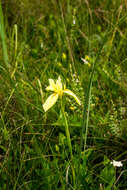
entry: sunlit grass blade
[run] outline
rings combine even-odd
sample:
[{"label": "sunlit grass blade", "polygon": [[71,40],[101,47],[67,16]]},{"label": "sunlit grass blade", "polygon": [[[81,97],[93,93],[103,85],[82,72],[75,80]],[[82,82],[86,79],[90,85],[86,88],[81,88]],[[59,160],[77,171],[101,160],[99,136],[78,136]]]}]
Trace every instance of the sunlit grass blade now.
[{"label": "sunlit grass blade", "polygon": [[6,42],[5,32],[4,25],[3,13],[1,4],[1,0],[0,3],[0,35],[2,43],[3,53],[3,55],[4,61],[7,67],[9,63],[8,62],[8,56]]}]

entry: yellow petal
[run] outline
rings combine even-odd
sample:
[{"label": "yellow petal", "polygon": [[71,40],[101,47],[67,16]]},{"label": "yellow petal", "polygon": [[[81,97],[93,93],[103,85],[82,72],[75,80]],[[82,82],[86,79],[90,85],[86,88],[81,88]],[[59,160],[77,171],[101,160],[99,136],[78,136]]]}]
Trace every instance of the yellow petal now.
[{"label": "yellow petal", "polygon": [[46,101],[43,105],[43,108],[45,112],[51,108],[56,102],[58,98],[58,94],[54,93],[48,97]]},{"label": "yellow petal", "polygon": [[49,86],[45,89],[48,90],[54,91],[56,87],[56,85],[53,79],[49,79]]},{"label": "yellow petal", "polygon": [[68,95],[73,96],[76,101],[80,106],[81,104],[81,103],[77,96],[70,90],[66,89],[65,88],[64,93],[70,94]]},{"label": "yellow petal", "polygon": [[63,88],[60,76],[59,76],[57,81],[56,82],[56,91],[54,92],[58,93],[59,96],[62,96],[63,92],[63,89],[61,88]]},{"label": "yellow petal", "polygon": [[59,76],[57,81],[56,82],[56,86],[58,91],[62,91],[62,84],[60,76]]}]

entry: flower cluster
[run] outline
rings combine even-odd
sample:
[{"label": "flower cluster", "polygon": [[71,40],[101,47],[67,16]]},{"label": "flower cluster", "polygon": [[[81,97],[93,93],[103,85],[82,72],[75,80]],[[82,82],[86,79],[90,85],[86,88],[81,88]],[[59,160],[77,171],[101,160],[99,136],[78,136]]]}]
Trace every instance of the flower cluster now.
[{"label": "flower cluster", "polygon": [[122,167],[123,165],[121,161],[116,161],[114,160],[110,163],[115,167]]}]

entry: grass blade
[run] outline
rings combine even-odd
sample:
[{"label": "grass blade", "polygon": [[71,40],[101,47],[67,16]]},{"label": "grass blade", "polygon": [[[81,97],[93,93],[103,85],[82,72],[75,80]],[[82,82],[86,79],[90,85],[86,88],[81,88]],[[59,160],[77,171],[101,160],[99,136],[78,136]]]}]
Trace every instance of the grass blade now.
[{"label": "grass blade", "polygon": [[[87,140],[88,128],[89,115],[90,107],[90,101],[91,95],[92,83],[95,70],[95,66],[98,60],[102,49],[105,43],[107,38],[107,33],[104,37],[104,39],[102,44],[99,50],[95,60],[92,67],[92,70],[89,83],[88,86],[86,96],[84,103],[83,119],[82,124],[81,139],[79,154],[79,159],[78,168],[77,172],[78,171],[77,179],[79,182],[80,168],[81,154],[83,146],[84,143],[84,153],[83,157],[85,157],[85,152]],[[83,138],[84,136],[84,131],[85,133],[85,139]],[[83,164],[84,166],[84,163]]]},{"label": "grass blade", "polygon": [[3,53],[4,63],[5,61],[6,66],[8,66],[8,56],[6,43],[6,39],[4,25],[3,13],[2,9],[1,0],[0,3],[0,34],[2,43]]}]

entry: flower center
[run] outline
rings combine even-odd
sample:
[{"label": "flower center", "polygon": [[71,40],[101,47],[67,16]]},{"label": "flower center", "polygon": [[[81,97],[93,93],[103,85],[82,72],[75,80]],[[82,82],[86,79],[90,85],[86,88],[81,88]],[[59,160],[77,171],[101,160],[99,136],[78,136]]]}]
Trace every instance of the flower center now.
[{"label": "flower center", "polygon": [[62,97],[63,93],[63,90],[61,88],[57,88],[56,91],[57,94]]}]

